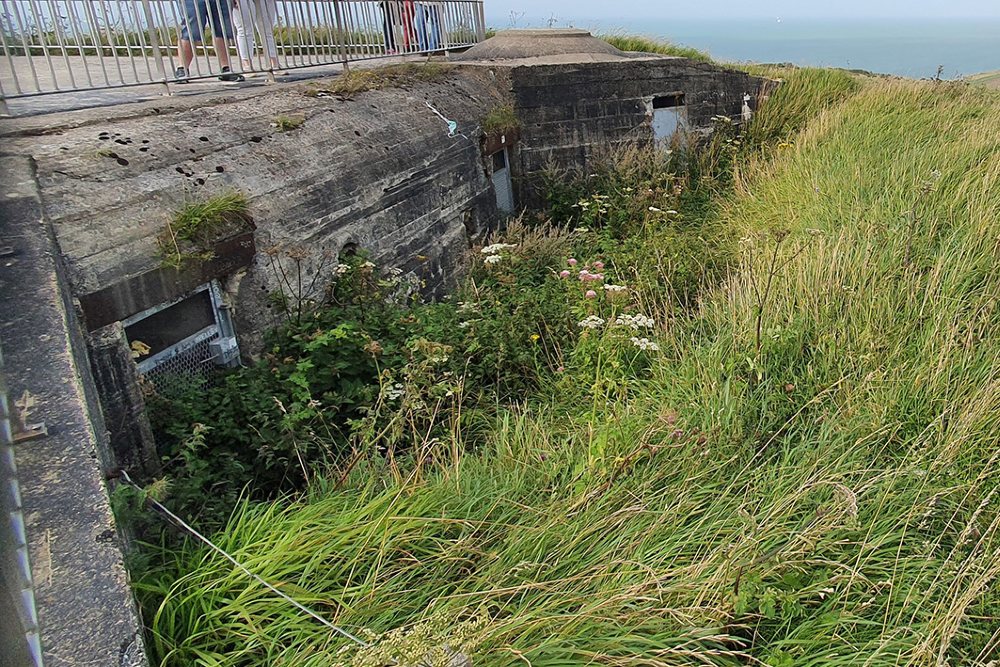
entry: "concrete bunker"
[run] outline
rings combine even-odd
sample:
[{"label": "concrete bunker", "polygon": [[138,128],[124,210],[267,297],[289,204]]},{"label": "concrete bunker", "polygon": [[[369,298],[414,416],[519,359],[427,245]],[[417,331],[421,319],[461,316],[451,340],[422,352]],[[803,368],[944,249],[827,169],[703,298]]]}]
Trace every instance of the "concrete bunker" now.
[{"label": "concrete bunker", "polygon": [[[761,79],[711,64],[655,54],[623,52],[581,30],[520,30],[503,32],[453,58],[458,67],[403,90],[371,90],[358,99],[310,94],[291,88],[214,107],[181,109],[171,114],[123,119],[101,129],[99,136],[175,136],[180,126],[191,141],[128,155],[128,164],[108,165],[97,159],[66,164],[66,156],[56,150],[37,157],[42,190],[68,202],[50,211],[89,335],[90,359],[110,426],[112,448],[119,463],[135,464],[154,451],[144,420],[139,382],[163,387],[171,376],[203,374],[259,351],[263,332],[281,321],[268,296],[283,287],[276,271],[292,260],[309,275],[332,274],[340,257],[364,247],[374,261],[411,275],[431,296],[444,292],[462,269],[464,253],[519,210],[537,208],[543,199],[538,186],[546,169],[586,170],[590,162],[621,146],[667,145],[709,132],[715,115],[739,116],[747,92],[761,89]],[[210,253],[179,268],[163,267],[150,240],[179,188],[192,192],[191,178],[200,172],[197,197],[236,188],[246,193],[253,216],[249,229],[215,241]],[[294,133],[274,130],[272,120],[278,114],[295,113],[305,121]],[[109,183],[106,197],[96,199],[79,178],[105,174]],[[71,128],[63,140],[101,146],[94,129]],[[141,219],[140,234],[123,235],[123,221]],[[89,233],[65,233],[67,223],[88,229]],[[486,122],[500,108],[499,121]]]}]

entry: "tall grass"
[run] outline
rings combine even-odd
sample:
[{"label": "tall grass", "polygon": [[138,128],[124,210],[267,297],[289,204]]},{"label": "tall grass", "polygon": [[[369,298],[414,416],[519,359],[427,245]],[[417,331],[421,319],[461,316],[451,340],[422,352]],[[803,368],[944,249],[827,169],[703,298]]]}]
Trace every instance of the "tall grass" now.
[{"label": "tall grass", "polygon": [[[743,238],[737,270],[705,295],[693,319],[661,324],[661,358],[628,402],[611,401],[603,388],[582,404],[557,385],[547,399],[500,415],[486,449],[448,457],[434,472],[392,483],[373,460],[291,505],[241,506],[218,540],[260,575],[352,631],[385,632],[437,615],[455,623],[477,614],[490,620],[470,646],[476,665],[985,665],[1000,657],[1000,137],[995,128],[1000,96],[968,87],[908,82],[844,83],[839,74],[809,76],[836,78],[839,99],[775,95],[762,131],[768,138],[801,128],[783,147],[743,168],[721,215]],[[190,546],[140,582],[159,656],[165,665],[329,665],[347,662],[340,641],[211,554]]]},{"label": "tall grass", "polygon": [[660,39],[642,36],[619,33],[598,35],[598,37],[622,51],[648,53],[689,58],[697,61],[708,62],[712,59],[707,53],[691,47],[677,45]]}]

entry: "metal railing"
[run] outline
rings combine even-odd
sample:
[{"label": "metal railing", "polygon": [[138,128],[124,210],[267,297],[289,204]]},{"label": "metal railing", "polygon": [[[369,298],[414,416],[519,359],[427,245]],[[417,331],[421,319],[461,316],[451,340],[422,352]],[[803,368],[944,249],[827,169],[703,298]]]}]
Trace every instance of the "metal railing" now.
[{"label": "metal railing", "polygon": [[430,53],[471,46],[485,38],[483,0],[1,0],[0,33],[3,54],[0,63],[0,99],[161,83],[167,93],[172,83],[223,76],[223,66],[231,67],[230,81],[252,72],[264,72],[270,79],[278,71],[406,54]]}]

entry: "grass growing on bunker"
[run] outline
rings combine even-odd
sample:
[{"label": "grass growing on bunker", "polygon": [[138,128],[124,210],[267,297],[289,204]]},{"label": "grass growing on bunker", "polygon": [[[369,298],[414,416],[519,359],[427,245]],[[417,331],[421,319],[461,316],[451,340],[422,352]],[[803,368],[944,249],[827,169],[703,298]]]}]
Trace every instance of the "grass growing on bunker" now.
[{"label": "grass growing on bunker", "polygon": [[491,134],[509,132],[516,130],[520,128],[520,122],[512,106],[507,104],[493,106],[482,121],[482,129],[485,134]]},{"label": "grass growing on bunker", "polygon": [[436,62],[429,61],[418,63],[403,63],[363,69],[356,68],[342,74],[330,82],[322,85],[311,85],[306,89],[305,94],[312,97],[331,95],[349,98],[359,93],[395,87],[403,87],[421,82],[436,82],[445,79],[453,69],[452,65]]},{"label": "grass growing on bunker", "polygon": [[284,132],[292,131],[302,126],[305,121],[305,117],[300,115],[280,115],[274,118],[273,124],[279,131]]},{"label": "grass growing on bunker", "polygon": [[[962,85],[868,81],[850,91],[842,78],[806,73],[799,97],[771,98],[776,107],[754,121],[767,150],[753,150],[735,162],[731,189],[717,194],[720,220],[739,240],[729,269],[682,314],[666,300],[638,302],[631,275],[587,228],[569,258],[558,254],[543,285],[564,287],[579,336],[566,346],[551,383],[517,404],[497,407],[478,449],[463,452],[461,428],[441,435],[397,474],[382,456],[363,457],[290,503],[242,504],[216,539],[256,572],[333,621],[372,638],[442,617],[456,629],[473,618],[487,621],[462,639],[475,665],[987,665],[1000,658],[1000,152],[994,120],[1000,113],[1000,95]],[[222,560],[192,545],[165,554],[165,565],[139,579],[159,659],[166,665],[296,665],[369,664],[324,627],[284,605]],[[518,239],[504,239],[482,268],[502,284],[537,256]],[[584,199],[591,220],[604,225],[613,211],[599,212],[607,187]],[[602,286],[614,280],[631,300],[617,303]],[[608,294],[579,294],[592,284]]]},{"label": "grass growing on bunker", "polygon": [[176,212],[158,236],[158,245],[163,264],[175,268],[180,268],[184,261],[190,259],[211,259],[211,244],[220,237],[220,233],[246,228],[250,223],[248,200],[242,192],[230,191],[199,201],[189,202]]},{"label": "grass growing on bunker", "polygon": [[634,52],[649,53],[687,58],[703,62],[710,62],[711,58],[708,53],[691,47],[677,45],[655,38],[637,35],[616,33],[598,35],[598,38],[625,52]]}]

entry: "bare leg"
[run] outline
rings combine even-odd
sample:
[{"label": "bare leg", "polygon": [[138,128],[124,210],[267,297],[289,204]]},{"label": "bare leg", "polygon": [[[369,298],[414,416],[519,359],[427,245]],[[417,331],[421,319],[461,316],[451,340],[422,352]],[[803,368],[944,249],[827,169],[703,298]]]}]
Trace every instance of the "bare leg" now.
[{"label": "bare leg", "polygon": [[178,47],[178,59],[182,66],[186,69],[189,67],[194,57],[193,47],[191,41],[186,39],[180,39]]},{"label": "bare leg", "polygon": [[222,37],[213,37],[213,44],[216,52],[220,67],[224,68],[229,66],[229,59],[228,46],[226,40]]}]

